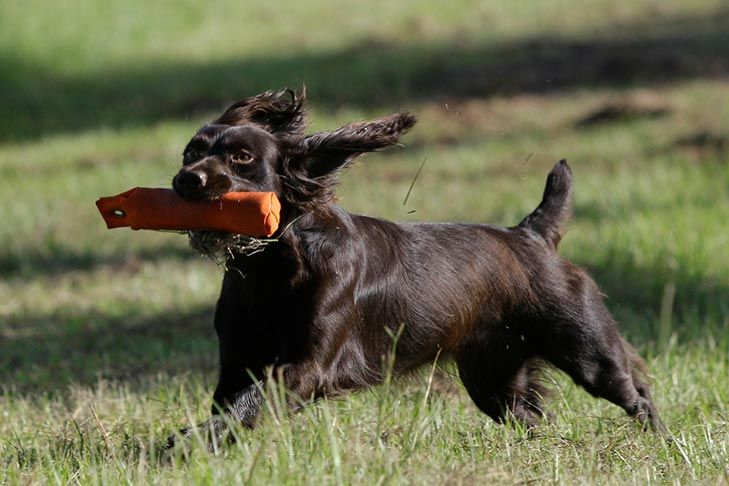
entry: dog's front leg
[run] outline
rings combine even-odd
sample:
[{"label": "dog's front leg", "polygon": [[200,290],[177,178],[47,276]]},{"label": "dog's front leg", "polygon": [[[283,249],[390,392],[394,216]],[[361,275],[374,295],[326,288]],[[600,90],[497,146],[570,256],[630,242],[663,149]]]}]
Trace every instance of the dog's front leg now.
[{"label": "dog's front leg", "polygon": [[[211,420],[216,419],[216,415],[224,414],[248,428],[252,428],[256,426],[259,415],[265,403],[264,390],[270,382],[276,387],[282,382],[285,393],[284,402],[289,409],[295,410],[301,407],[304,403],[312,400],[326,393],[322,383],[320,368],[316,363],[307,361],[299,363],[283,365],[273,368],[267,379],[252,383],[230,397],[216,396],[216,404],[224,402],[224,406],[213,405],[213,416]],[[219,384],[216,395],[221,388]]]},{"label": "dog's front leg", "polygon": [[209,451],[214,451],[219,445],[233,443],[235,438],[231,432],[230,425],[234,423],[239,423],[250,429],[254,428],[261,410],[264,403],[264,396],[262,390],[264,382],[250,384],[232,396],[222,400],[218,399],[213,405],[213,413],[212,417],[198,426],[201,432],[205,434]]},{"label": "dog's front leg", "polygon": [[213,397],[213,403],[211,411],[212,416],[196,426],[186,427],[168,438],[164,449],[172,449],[177,445],[180,439],[185,440],[197,432],[203,436],[209,450],[214,451],[219,445],[232,442],[234,437],[230,434],[229,424],[238,422],[249,428],[253,428],[264,401],[261,389],[263,382],[256,382],[249,374],[244,371],[233,374],[229,372],[231,368],[224,366]]},{"label": "dog's front leg", "polygon": [[[256,426],[260,413],[265,405],[264,390],[266,386],[266,381],[253,382],[250,378],[247,385],[238,392],[233,393],[225,381],[221,380],[216,389],[212,417],[195,427],[182,429],[179,433],[169,437],[165,446],[166,450],[174,448],[178,439],[190,437],[197,431],[204,436],[210,451],[215,451],[220,445],[233,443],[235,438],[230,429],[231,423],[239,423],[251,429]],[[286,405],[293,410],[300,408],[303,403],[326,393],[321,384],[319,367],[314,364],[307,362],[287,365],[274,369],[269,378],[275,382],[282,380],[286,394]]]}]

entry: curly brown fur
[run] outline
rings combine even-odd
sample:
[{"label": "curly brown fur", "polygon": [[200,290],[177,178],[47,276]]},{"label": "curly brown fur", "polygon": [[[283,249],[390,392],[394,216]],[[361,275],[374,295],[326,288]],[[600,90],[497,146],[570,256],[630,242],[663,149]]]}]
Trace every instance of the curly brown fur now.
[{"label": "curly brown fur", "polygon": [[303,135],[306,127],[306,96],[304,91],[297,93],[291,90],[284,90],[280,91],[268,91],[247,99],[242,100],[232,105],[211,124],[228,125],[232,126],[253,123],[257,123],[272,133],[299,136]]},{"label": "curly brown fur", "polygon": [[392,372],[402,375],[440,356],[454,358],[467,391],[480,409],[498,422],[510,416],[532,428],[546,413],[541,399],[547,391],[537,377],[544,362],[559,368],[594,395],[612,401],[645,425],[664,430],[641,373],[641,359],[620,335],[599,290],[587,273],[559,256],[556,249],[571,208],[572,173],[563,160],[550,172],[540,206],[515,227],[501,228],[485,224],[435,223],[398,223],[351,214],[333,204],[338,177],[360,154],[391,147],[416,121],[407,111],[371,121],[350,124],[333,131],[305,136],[306,108],[304,93],[269,92],[238,102],[211,124],[201,128],[188,145],[172,187],[183,197],[195,200],[213,199],[229,191],[274,191],[283,202],[281,228],[264,250],[247,256],[234,252],[228,259],[214,322],[220,345],[220,378],[214,394],[213,415],[223,413],[251,427],[264,404],[259,388],[270,366],[292,396],[291,404],[373,385],[383,381],[382,358],[392,348],[391,336],[399,333]]}]

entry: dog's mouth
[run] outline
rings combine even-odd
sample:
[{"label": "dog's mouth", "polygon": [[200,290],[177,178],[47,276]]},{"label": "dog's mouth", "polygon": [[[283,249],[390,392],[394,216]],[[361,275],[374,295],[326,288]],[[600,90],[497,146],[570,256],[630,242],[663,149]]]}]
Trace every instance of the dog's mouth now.
[{"label": "dog's mouth", "polygon": [[197,231],[188,231],[188,237],[190,245],[193,249],[202,255],[211,259],[220,266],[225,267],[229,259],[233,259],[239,256],[248,256],[264,250],[267,245],[276,240],[270,239],[263,239],[240,234],[236,234],[217,231],[199,230]]}]

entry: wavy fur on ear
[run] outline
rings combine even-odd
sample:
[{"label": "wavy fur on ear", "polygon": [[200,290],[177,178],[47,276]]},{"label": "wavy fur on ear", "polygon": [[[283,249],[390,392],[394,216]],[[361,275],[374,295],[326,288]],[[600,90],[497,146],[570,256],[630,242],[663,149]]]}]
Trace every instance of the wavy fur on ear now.
[{"label": "wavy fur on ear", "polygon": [[371,121],[350,123],[334,131],[317,133],[306,137],[301,143],[301,151],[303,156],[307,161],[306,165],[311,176],[316,178],[346,169],[359,154],[384,149],[397,143],[400,137],[410,129],[416,122],[415,116],[408,111],[402,112]]},{"label": "wavy fur on ear", "polygon": [[273,134],[284,134],[288,136],[303,136],[306,128],[307,114],[306,91],[304,87],[298,93],[290,89],[275,91],[268,91],[246,99],[239,101],[228,108],[222,115],[212,122],[213,124],[232,125],[240,125],[248,123],[254,123],[264,128]]},{"label": "wavy fur on ear", "polygon": [[302,140],[289,139],[288,157],[283,166],[282,178],[286,187],[285,191],[288,202],[301,208],[305,211],[321,211],[328,204],[335,201],[335,191],[339,174],[351,166],[358,155],[387,148],[397,143],[400,137],[416,123],[416,118],[412,113],[405,111],[376,120],[352,123],[330,132],[322,132],[310,135]]}]

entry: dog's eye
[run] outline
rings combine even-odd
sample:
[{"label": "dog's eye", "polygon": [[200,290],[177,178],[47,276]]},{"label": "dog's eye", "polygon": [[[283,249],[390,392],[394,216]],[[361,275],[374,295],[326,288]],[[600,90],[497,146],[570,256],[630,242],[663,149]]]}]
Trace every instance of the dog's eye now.
[{"label": "dog's eye", "polygon": [[232,159],[234,163],[239,164],[247,164],[253,161],[253,156],[248,152],[244,150],[242,150],[233,155]]},{"label": "dog's eye", "polygon": [[196,160],[200,158],[200,154],[196,151],[192,149],[188,149],[183,152],[183,162],[191,162]]}]

